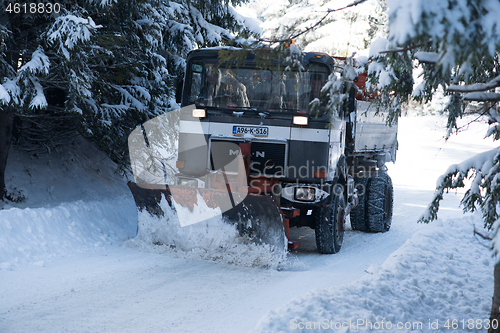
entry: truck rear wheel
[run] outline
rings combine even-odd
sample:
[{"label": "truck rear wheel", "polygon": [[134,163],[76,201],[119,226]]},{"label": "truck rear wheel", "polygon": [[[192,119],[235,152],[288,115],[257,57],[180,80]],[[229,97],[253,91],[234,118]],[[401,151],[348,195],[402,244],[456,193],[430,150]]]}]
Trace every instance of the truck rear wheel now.
[{"label": "truck rear wheel", "polygon": [[391,179],[387,173],[381,173],[375,177],[371,177],[366,188],[365,201],[367,217],[366,216],[367,229],[371,232],[385,232],[389,230],[391,225],[393,210],[393,187]]},{"label": "truck rear wheel", "polygon": [[315,212],[315,233],[317,249],[319,253],[326,254],[332,254],[337,253],[340,249],[343,241],[344,231],[344,221],[345,205],[343,195],[333,195],[332,204],[331,206],[318,208]]},{"label": "truck rear wheel", "polygon": [[366,177],[358,178],[355,181],[355,188],[357,191],[358,201],[359,199],[358,205],[352,210],[350,214],[350,218],[351,226],[352,230],[367,231],[366,196],[366,191],[369,179],[367,175]]}]

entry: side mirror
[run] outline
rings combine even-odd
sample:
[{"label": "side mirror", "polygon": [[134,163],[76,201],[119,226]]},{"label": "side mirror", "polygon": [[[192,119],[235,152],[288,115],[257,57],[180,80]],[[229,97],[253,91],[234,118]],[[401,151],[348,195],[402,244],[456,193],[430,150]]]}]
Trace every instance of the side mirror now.
[{"label": "side mirror", "polygon": [[348,117],[351,112],[355,111],[356,105],[355,106],[356,101],[355,97],[356,95],[356,91],[354,87],[351,87],[349,94],[349,95],[346,108],[346,115],[344,116]]}]

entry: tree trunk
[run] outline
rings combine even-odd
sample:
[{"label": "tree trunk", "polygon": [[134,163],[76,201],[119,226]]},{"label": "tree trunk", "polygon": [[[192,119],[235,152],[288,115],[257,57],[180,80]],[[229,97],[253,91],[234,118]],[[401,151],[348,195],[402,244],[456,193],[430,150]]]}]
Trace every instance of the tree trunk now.
[{"label": "tree trunk", "polygon": [[494,291],[493,295],[492,306],[490,316],[490,322],[491,324],[488,333],[500,333],[500,329],[499,325],[500,319],[500,264],[496,264],[494,268]]},{"label": "tree trunk", "polygon": [[6,198],[7,192],[5,181],[5,171],[7,163],[8,155],[11,144],[12,138],[12,132],[14,120],[14,108],[8,106],[0,108],[0,200]]}]

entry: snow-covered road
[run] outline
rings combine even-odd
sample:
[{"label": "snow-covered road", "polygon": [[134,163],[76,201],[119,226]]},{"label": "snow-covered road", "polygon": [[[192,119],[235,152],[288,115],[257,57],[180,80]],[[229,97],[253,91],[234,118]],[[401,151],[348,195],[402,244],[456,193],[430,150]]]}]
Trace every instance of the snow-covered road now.
[{"label": "snow-covered road", "polygon": [[[431,199],[437,178],[451,164],[494,146],[490,141],[482,141],[485,125],[471,125],[468,132],[445,143],[443,139],[445,118],[434,116],[403,118],[400,123],[397,163],[388,167],[395,187],[394,215],[391,230],[383,234],[367,234],[347,230],[341,252],[334,255],[320,255],[315,252],[314,232],[308,228],[292,229],[292,236],[301,241],[302,247],[289,255],[289,263],[281,270],[258,267],[245,267],[203,260],[167,251],[158,251],[153,245],[146,247],[122,246],[117,239],[133,232],[135,215],[122,213],[118,221],[92,221],[106,235],[99,244],[85,238],[86,232],[78,226],[87,222],[85,213],[79,222],[76,211],[67,208],[62,216],[67,218],[72,235],[67,235],[55,228],[44,227],[38,230],[36,216],[26,214],[27,221],[6,221],[13,216],[23,217],[21,212],[14,213],[13,208],[0,212],[0,230],[4,235],[0,251],[0,332],[243,332],[249,331],[270,311],[283,306],[309,292],[325,289],[339,291],[373,274],[374,267],[378,267],[416,233],[430,226],[415,223]],[[30,241],[26,234],[35,234],[37,229],[40,233],[56,232],[65,248],[62,252],[55,251],[52,243],[45,246],[20,249],[19,240]],[[439,219],[461,219],[462,212],[458,205],[461,195],[451,194],[444,200]],[[64,241],[76,237],[79,248],[69,249]],[[134,205],[130,197],[117,199],[121,205]],[[484,248],[484,260],[479,265],[488,266],[489,252]],[[491,290],[486,290],[485,295],[491,295]]]}]

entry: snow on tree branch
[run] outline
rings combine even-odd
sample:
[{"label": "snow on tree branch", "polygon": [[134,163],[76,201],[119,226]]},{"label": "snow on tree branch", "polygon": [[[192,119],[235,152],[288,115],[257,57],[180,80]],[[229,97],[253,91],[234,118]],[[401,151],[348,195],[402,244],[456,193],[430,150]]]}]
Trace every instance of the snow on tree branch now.
[{"label": "snow on tree branch", "polygon": [[25,73],[34,74],[32,75],[39,74],[45,74],[45,75],[49,73],[50,63],[49,58],[45,54],[42,48],[39,46],[36,51],[32,55],[31,60],[29,61],[23,66],[19,70],[19,74]]},{"label": "snow on tree branch", "polygon": [[471,158],[461,163],[452,165],[448,169],[437,181],[437,188],[432,201],[427,210],[418,221],[427,223],[437,218],[437,212],[445,191],[465,187],[464,179],[472,179],[471,186],[462,199],[462,204],[465,210],[473,212],[479,207],[483,214],[485,225],[490,227],[498,218],[496,206],[500,199],[500,147],[478,154]]},{"label": "snow on tree branch", "polygon": [[[326,107],[329,112],[335,117],[339,117],[345,107],[345,103],[348,99],[351,87],[355,87],[354,80],[357,76],[356,70],[354,69],[353,62],[353,56],[347,57],[342,67],[342,71],[338,73],[334,70],[330,75],[328,80],[322,88],[321,91],[322,99],[325,95],[329,97]],[[311,113],[315,112],[319,109],[321,102],[320,100],[316,98],[310,103],[311,109]]]},{"label": "snow on tree branch", "polygon": [[42,85],[41,85],[36,77],[33,77],[29,79],[32,83],[35,90],[35,94],[34,98],[30,101],[29,108],[32,109],[42,109],[46,107],[47,107],[48,103],[47,102],[44,94]]},{"label": "snow on tree branch", "polygon": [[498,76],[488,82],[484,83],[479,83],[468,85],[450,85],[447,90],[449,91],[458,92],[474,92],[485,91],[493,89],[497,87],[500,87],[500,76]]},{"label": "snow on tree branch", "polygon": [[497,21],[500,16],[500,2],[496,0],[478,0],[473,2],[446,0],[438,1],[416,0],[388,0],[389,30],[389,39],[393,47],[398,47],[423,43],[429,43],[439,54],[439,64],[446,68],[452,68],[457,62],[462,63],[468,61],[479,61],[486,55],[494,57],[500,44],[500,26]]},{"label": "snow on tree branch", "polygon": [[10,96],[12,102],[16,104],[18,104],[20,100],[21,90],[15,79],[7,79],[3,84],[4,89],[7,91]]},{"label": "snow on tree branch", "polygon": [[196,36],[195,34],[196,41],[202,45],[207,44],[217,44],[221,42],[223,38],[228,39],[232,38],[231,34],[227,30],[220,27],[212,24],[206,21],[202,14],[195,7],[190,5],[190,10],[193,17],[193,21],[201,28],[205,31],[205,36],[199,32]]},{"label": "snow on tree branch", "polygon": [[86,19],[69,14],[71,15],[59,16],[46,33],[48,43],[58,45],[60,51],[68,61],[70,58],[69,50],[71,50],[80,43],[89,41],[93,30],[103,27],[95,24],[93,20],[89,17]]},{"label": "snow on tree branch", "polygon": [[469,101],[494,102],[499,101],[500,101],[500,95],[499,93],[489,92],[473,92],[464,95],[463,99]]},{"label": "snow on tree branch", "polygon": [[263,29],[251,19],[247,17],[240,15],[234,8],[230,7],[229,6],[229,11],[231,14],[241,26],[244,26],[248,29],[252,31],[252,32],[260,35],[263,31]]},{"label": "snow on tree branch", "polygon": [[101,7],[105,7],[111,5],[113,3],[115,3],[119,0],[89,0],[92,2],[96,4]]},{"label": "snow on tree branch", "polygon": [[9,103],[11,99],[9,94],[7,90],[5,89],[3,85],[0,84],[0,104],[7,104]]},{"label": "snow on tree branch", "polygon": [[434,64],[438,62],[439,58],[439,54],[435,52],[429,52],[419,51],[415,53],[415,58],[421,62],[422,63]]}]

